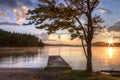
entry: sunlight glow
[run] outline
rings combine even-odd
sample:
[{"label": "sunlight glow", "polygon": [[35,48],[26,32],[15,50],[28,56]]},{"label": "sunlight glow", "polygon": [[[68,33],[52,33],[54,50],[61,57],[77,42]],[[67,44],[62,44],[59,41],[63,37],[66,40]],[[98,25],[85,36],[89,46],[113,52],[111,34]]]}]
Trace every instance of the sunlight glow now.
[{"label": "sunlight glow", "polygon": [[[105,49],[105,53],[106,55],[105,56],[110,59],[115,59],[117,57],[119,57],[115,55],[118,54],[117,51],[118,49],[115,47],[106,47]],[[104,53],[104,52],[103,51],[103,53]]]},{"label": "sunlight glow", "polygon": [[114,57],[113,56],[113,52],[114,52],[112,47],[109,47],[108,50],[109,59],[110,58]]},{"label": "sunlight glow", "polygon": [[108,44],[109,42],[108,47],[113,46],[113,42],[114,43],[112,38],[108,39]]},{"label": "sunlight glow", "polygon": [[111,39],[109,39],[108,42],[109,44],[113,44],[113,40]]}]

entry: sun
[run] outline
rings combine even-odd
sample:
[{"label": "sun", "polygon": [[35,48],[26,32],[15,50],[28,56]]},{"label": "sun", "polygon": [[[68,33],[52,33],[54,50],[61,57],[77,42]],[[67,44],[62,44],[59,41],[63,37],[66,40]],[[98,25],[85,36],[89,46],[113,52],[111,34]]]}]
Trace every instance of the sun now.
[{"label": "sun", "polygon": [[112,39],[108,39],[108,43],[111,44],[113,44],[113,40]]},{"label": "sun", "polygon": [[114,45],[112,44],[114,43],[112,38],[110,39],[108,39],[108,45],[109,47]]}]

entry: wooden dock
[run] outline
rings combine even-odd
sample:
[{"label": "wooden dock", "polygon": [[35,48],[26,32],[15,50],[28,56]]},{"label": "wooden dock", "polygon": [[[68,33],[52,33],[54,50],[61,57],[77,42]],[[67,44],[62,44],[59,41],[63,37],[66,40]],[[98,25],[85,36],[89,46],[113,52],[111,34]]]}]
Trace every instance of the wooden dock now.
[{"label": "wooden dock", "polygon": [[60,56],[49,56],[47,67],[50,68],[54,68],[52,69],[57,68],[61,68],[72,69],[68,63]]}]

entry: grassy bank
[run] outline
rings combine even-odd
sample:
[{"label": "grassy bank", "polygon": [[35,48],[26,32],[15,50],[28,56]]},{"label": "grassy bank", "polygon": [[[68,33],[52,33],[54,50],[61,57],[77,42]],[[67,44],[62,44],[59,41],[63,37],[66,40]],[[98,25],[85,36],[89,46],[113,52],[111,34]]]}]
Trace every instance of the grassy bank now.
[{"label": "grassy bank", "polygon": [[120,78],[114,77],[107,75],[99,73],[95,73],[95,72],[90,73],[86,71],[74,70],[70,70],[69,71],[65,71],[65,72],[61,74],[63,75],[61,75],[59,80],[120,80]]},{"label": "grassy bank", "polygon": [[94,72],[90,73],[86,71],[76,70],[72,70],[60,71],[56,71],[50,70],[52,71],[48,70],[46,70],[44,71],[35,77],[37,78],[32,80],[120,80],[120,77],[113,77],[108,75],[102,74],[97,72],[97,73]]}]

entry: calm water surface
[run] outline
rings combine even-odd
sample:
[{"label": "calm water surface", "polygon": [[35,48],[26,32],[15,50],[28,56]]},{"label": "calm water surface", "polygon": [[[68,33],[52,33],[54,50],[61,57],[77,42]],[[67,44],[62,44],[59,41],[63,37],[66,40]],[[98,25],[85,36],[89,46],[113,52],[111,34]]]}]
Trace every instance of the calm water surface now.
[{"label": "calm water surface", "polygon": [[[86,67],[86,60],[85,56],[81,47],[62,47],[56,46],[52,47],[48,46],[50,47],[38,48],[0,48],[0,67],[9,68],[43,68],[47,66],[48,57],[51,55],[59,55],[64,58],[66,62],[68,62],[73,69],[80,69],[84,70]],[[120,47],[94,47],[92,48],[93,54],[93,69],[96,71],[105,69],[106,70],[112,70],[112,69],[116,70],[120,70]]]}]

